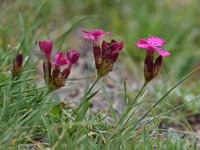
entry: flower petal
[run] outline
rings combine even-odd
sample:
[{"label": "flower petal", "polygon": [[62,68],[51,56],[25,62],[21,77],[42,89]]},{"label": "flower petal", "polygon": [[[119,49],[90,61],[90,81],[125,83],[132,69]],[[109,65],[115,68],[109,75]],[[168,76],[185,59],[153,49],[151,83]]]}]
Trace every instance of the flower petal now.
[{"label": "flower petal", "polygon": [[146,39],[141,38],[141,39],[138,40],[137,43],[135,43],[138,48],[146,48],[147,49],[149,45],[148,44],[146,40]]},{"label": "flower petal", "polygon": [[105,33],[101,36],[106,36],[110,34],[111,34],[111,32],[107,32]]},{"label": "flower petal", "polygon": [[88,39],[94,41],[94,43],[98,43],[98,40],[102,37],[110,34],[112,32],[108,32],[104,33],[105,32],[101,29],[94,29],[90,30],[83,30],[81,31],[89,36],[82,36],[83,38]]},{"label": "flower petal", "polygon": [[155,48],[155,51],[159,54],[164,57],[165,56],[169,56],[171,54],[169,52],[164,50],[160,48]]},{"label": "flower petal", "polygon": [[67,64],[67,59],[64,53],[60,52],[58,52],[54,54],[54,60],[56,61],[52,62],[52,64],[60,66],[66,64]]},{"label": "flower petal", "polygon": [[82,37],[89,40],[94,40],[94,37],[92,36],[80,36]]},{"label": "flower petal", "polygon": [[82,30],[83,33],[87,34],[91,34],[91,31],[87,30]]},{"label": "flower petal", "polygon": [[153,36],[149,36],[147,40],[148,44],[149,44],[156,47],[159,46],[161,46],[165,44],[165,41],[161,38]]},{"label": "flower petal", "polygon": [[143,48],[147,49],[148,47],[148,45],[146,44],[142,44],[136,43],[136,46],[139,48]]}]

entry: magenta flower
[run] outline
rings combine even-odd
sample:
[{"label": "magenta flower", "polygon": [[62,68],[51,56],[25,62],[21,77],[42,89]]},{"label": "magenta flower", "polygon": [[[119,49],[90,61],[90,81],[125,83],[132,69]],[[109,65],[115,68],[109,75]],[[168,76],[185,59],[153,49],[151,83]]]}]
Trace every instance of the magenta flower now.
[{"label": "magenta flower", "polygon": [[139,39],[137,43],[136,44],[137,47],[146,49],[147,50],[150,52],[152,52],[156,51],[159,55],[163,56],[167,56],[171,54],[169,52],[164,50],[164,49],[158,47],[165,45],[163,44],[165,44],[164,40],[158,37],[152,36],[148,36],[148,38],[146,39],[143,38]]},{"label": "magenta flower", "polygon": [[56,66],[60,66],[63,65],[68,64],[68,62],[67,58],[63,52],[58,52],[54,54],[54,62],[51,63]]},{"label": "magenta flower", "polygon": [[68,50],[67,53],[67,58],[68,62],[72,65],[72,64],[76,63],[80,55],[78,51],[73,49],[72,50]]},{"label": "magenta flower", "polygon": [[107,35],[111,34],[111,32],[108,32],[104,33],[104,31],[100,29],[95,29],[93,30],[82,30],[83,33],[87,34],[87,36],[82,36],[83,38],[91,40],[95,42],[96,44],[100,38]]},{"label": "magenta flower", "polygon": [[[146,49],[146,57],[144,63],[144,75],[145,83],[144,81],[145,86],[147,84],[158,75],[160,69],[162,64],[163,59],[162,57],[170,55],[171,54],[163,49],[159,47],[162,46],[165,44],[164,40],[158,37],[152,36],[150,36],[146,39],[142,38],[138,40],[138,42],[136,44],[137,47]],[[154,52],[156,52],[160,55],[154,60]]]},{"label": "magenta flower", "polygon": [[52,49],[52,45],[53,41],[51,40],[41,40],[40,42],[39,40],[39,45],[40,49],[47,59],[48,58],[49,58],[51,54]]},{"label": "magenta flower", "polygon": [[[50,55],[51,55],[53,41],[51,40],[42,40],[40,41],[39,42],[39,46],[41,51],[44,55],[43,69],[44,75],[44,79],[48,87],[49,92],[57,89],[65,85],[65,82],[68,77],[69,76],[72,65],[72,64],[76,63],[79,57],[79,52],[76,50],[71,50],[67,51],[67,53],[62,52],[58,52],[54,54],[54,61],[51,61]],[[19,56],[19,66],[21,62],[21,58]]]},{"label": "magenta flower", "polygon": [[[79,52],[76,50],[68,50],[67,53],[59,52],[57,52],[54,56],[54,62],[51,63],[55,66],[52,69],[51,78],[52,76],[50,84],[56,89],[61,87],[65,85],[65,81],[68,77],[70,73],[72,65],[72,64],[76,63],[79,57]],[[65,66],[62,66],[63,65]]]}]

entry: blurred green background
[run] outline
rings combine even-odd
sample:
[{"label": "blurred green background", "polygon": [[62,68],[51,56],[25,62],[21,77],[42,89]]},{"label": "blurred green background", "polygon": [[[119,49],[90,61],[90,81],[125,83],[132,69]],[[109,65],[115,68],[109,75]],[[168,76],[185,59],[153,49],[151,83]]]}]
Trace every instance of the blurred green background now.
[{"label": "blurred green background", "polygon": [[[146,37],[150,34],[163,38],[166,42],[164,49],[170,51],[171,56],[164,59],[164,68],[162,71],[162,75],[166,81],[173,83],[182,77],[200,64],[200,1],[196,0],[110,0],[28,0],[1,0],[0,10],[1,8],[0,18],[1,22],[0,27],[0,43],[1,47],[0,52],[2,64],[9,65],[10,60],[4,59],[9,55],[14,55],[14,48],[25,36],[25,41],[22,47],[24,54],[29,54],[36,40],[49,37],[55,41],[55,44],[60,50],[65,47],[73,48],[72,46],[77,48],[81,40],[80,33],[81,29],[85,28],[86,29],[101,28],[112,33],[111,37],[124,41],[125,49],[121,60],[127,63],[126,58],[130,58],[132,62],[127,62],[130,64],[132,63],[136,65],[130,65],[130,68],[137,68],[137,64],[142,64],[145,55],[145,51],[134,46],[133,43],[137,41],[137,38]],[[178,91],[176,94],[181,100],[182,96],[187,97],[187,94],[192,95],[198,94],[200,92],[198,88],[200,85],[200,71],[187,82]],[[137,72],[133,72],[133,76],[137,76]],[[154,87],[160,90],[160,85]]]}]

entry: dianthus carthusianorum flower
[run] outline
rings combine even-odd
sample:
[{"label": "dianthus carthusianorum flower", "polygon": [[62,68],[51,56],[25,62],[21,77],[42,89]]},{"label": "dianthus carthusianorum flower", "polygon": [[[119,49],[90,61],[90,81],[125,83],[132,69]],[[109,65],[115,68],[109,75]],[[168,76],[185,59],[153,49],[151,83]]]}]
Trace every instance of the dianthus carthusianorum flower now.
[{"label": "dianthus carthusianorum flower", "polygon": [[104,31],[102,30],[90,30],[92,31],[87,30],[83,30],[84,33],[89,34],[89,36],[82,36],[83,38],[88,39],[93,41],[93,52],[95,61],[95,65],[97,70],[98,77],[100,77],[104,76],[110,72],[112,71],[113,66],[117,59],[121,50],[122,50],[123,46],[123,42],[118,42],[115,40],[111,40],[111,42],[106,42],[108,41],[103,40],[101,46],[100,46],[99,42],[99,38],[106,35],[110,34],[111,32],[104,33]]},{"label": "dianthus carthusianorum flower", "polygon": [[[169,52],[161,48],[159,48],[165,44],[164,40],[158,37],[152,36],[150,36],[146,39],[142,38],[140,39],[136,42],[136,46],[140,48],[146,49],[146,57],[144,63],[144,72],[145,84],[146,84],[150,81],[155,77],[156,77],[159,71],[162,64],[162,57],[169,56],[170,54]],[[158,53],[159,56],[156,58],[155,63],[153,59],[154,52]]]},{"label": "dianthus carthusianorum flower", "polygon": [[143,38],[139,39],[137,43],[136,42],[137,47],[146,49],[148,51],[154,53],[152,52],[157,52],[158,54],[162,56],[167,56],[171,54],[169,52],[164,50],[165,49],[160,48],[161,45],[162,47],[165,43],[164,40],[158,37],[154,36],[148,36],[148,38],[146,39]]},{"label": "dianthus carthusianorum flower", "polygon": [[44,59],[43,67],[44,75],[45,82],[46,82],[50,91],[57,89],[65,85],[65,82],[68,77],[69,76],[72,65],[78,61],[79,55],[80,55],[78,51],[73,49],[74,50],[69,50],[66,52],[58,52],[54,54],[54,61],[51,61],[50,57],[52,49],[52,40],[41,40],[43,41],[39,41],[40,50],[44,55],[45,56]]},{"label": "dianthus carthusianorum flower", "polygon": [[84,33],[88,35],[81,36],[86,39],[91,40],[95,43],[97,43],[101,37],[111,34],[111,32],[108,32],[104,33],[104,31],[100,29],[96,29],[92,30],[83,30],[83,34]]}]

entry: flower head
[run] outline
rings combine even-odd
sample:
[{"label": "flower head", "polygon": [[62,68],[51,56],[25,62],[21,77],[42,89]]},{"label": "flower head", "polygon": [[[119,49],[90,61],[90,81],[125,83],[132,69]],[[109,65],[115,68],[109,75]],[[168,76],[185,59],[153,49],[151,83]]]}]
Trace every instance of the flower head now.
[{"label": "flower head", "polygon": [[99,77],[101,77],[107,74],[111,71],[112,71],[113,66],[117,59],[121,50],[122,50],[123,46],[123,42],[118,42],[114,40],[111,40],[111,42],[106,42],[104,39],[102,42],[102,47],[98,46],[94,46],[93,49],[94,56],[95,60],[95,63],[97,71]]},{"label": "flower head", "polygon": [[73,49],[72,50],[68,50],[67,53],[67,59],[70,64],[72,64],[76,63],[80,55],[78,51]]},{"label": "flower head", "polygon": [[147,39],[142,38],[137,41],[136,45],[137,47],[147,49],[145,50],[152,52],[152,54],[155,50],[159,55],[163,56],[167,56],[171,54],[169,52],[164,50],[165,49],[160,48],[161,45],[162,47],[165,43],[164,40],[158,37],[153,36],[149,36]]},{"label": "flower head", "polygon": [[111,34],[111,32],[108,32],[104,33],[104,31],[100,29],[96,29],[92,30],[82,30],[83,34],[84,33],[88,35],[82,36],[83,38],[91,40],[95,42],[96,44],[100,38],[107,35]]},{"label": "flower head", "polygon": [[[41,51],[44,55],[43,69],[44,75],[44,79],[48,87],[49,92],[53,90],[55,90],[65,85],[65,82],[68,77],[69,76],[72,65],[72,64],[76,63],[79,57],[79,52],[76,50],[71,50],[67,51],[67,53],[62,52],[58,52],[54,54],[54,61],[51,61],[50,55],[51,55],[53,41],[51,40],[43,40],[39,41],[39,46]],[[20,60],[21,58],[19,57],[18,59]],[[19,64],[21,63],[19,60]]]},{"label": "flower head", "polygon": [[144,63],[144,73],[145,83],[147,83],[151,81],[154,77],[156,77],[159,71],[162,64],[162,56],[160,55],[156,58],[155,63],[153,59],[153,54],[151,52],[147,51],[146,57]]},{"label": "flower head", "polygon": [[[162,57],[170,55],[170,53],[160,48],[161,45],[162,47],[165,43],[164,40],[158,37],[152,36],[150,36],[146,39],[142,38],[138,40],[138,42],[136,44],[137,47],[146,49],[146,57],[144,63],[144,72],[145,84],[149,83],[152,79],[156,77],[161,67],[162,63]],[[154,62],[154,54],[155,50],[159,55]]]},{"label": "flower head", "polygon": [[109,60],[113,62],[113,63],[116,62],[117,59],[119,54],[123,47],[123,42],[118,42],[114,40],[110,40],[112,41],[109,43],[105,41],[102,42],[102,50],[103,58]]},{"label": "flower head", "polygon": [[63,65],[68,64],[68,62],[67,58],[63,52],[58,52],[54,54],[54,62],[51,63],[54,65],[59,66]]},{"label": "flower head", "polygon": [[48,58],[49,58],[51,54],[52,49],[52,45],[53,41],[51,40],[41,40],[40,42],[39,40],[39,45],[40,49],[47,59]]}]

